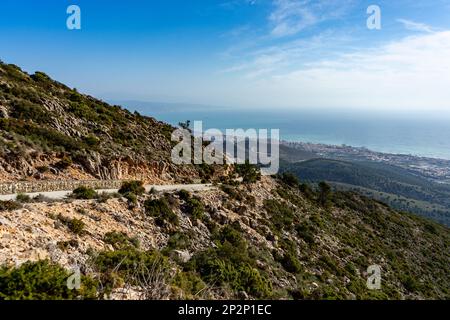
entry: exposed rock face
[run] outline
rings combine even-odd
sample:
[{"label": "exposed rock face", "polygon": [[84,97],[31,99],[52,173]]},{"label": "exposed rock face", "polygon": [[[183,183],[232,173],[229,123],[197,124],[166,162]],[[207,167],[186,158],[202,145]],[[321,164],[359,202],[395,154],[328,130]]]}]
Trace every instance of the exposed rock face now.
[{"label": "exposed rock face", "polygon": [[175,250],[174,249],[173,254],[175,257],[175,259],[177,259],[183,263],[184,263],[188,262],[191,258],[192,257],[190,253],[187,251],[179,250]]},{"label": "exposed rock face", "polygon": [[[75,201],[71,203],[43,203],[26,205],[23,209],[3,215],[0,221],[0,265],[9,264],[17,265],[27,261],[36,261],[42,259],[50,259],[68,268],[77,262],[81,264],[87,260],[86,251],[90,248],[97,250],[109,248],[102,240],[105,233],[112,231],[124,232],[137,235],[144,250],[161,245],[167,237],[156,231],[155,227],[150,221],[146,222],[143,216],[129,210],[126,202],[115,199],[103,204],[87,201]],[[55,218],[60,214],[65,217],[81,219],[86,225],[87,236],[78,236],[72,233]],[[58,243],[75,240],[76,247],[71,246],[65,250],[58,247]],[[120,216],[125,223],[116,220]]]}]

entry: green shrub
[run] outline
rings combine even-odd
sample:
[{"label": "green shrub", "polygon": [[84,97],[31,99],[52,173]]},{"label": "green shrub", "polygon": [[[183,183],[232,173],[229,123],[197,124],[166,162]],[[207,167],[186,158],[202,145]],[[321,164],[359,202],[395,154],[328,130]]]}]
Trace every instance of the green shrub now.
[{"label": "green shrub", "polygon": [[178,191],[177,193],[180,199],[185,201],[189,200],[191,196],[189,192],[183,189],[183,190]]},{"label": "green shrub", "polygon": [[341,275],[339,274],[344,270],[341,270],[341,269],[336,261],[328,256],[322,255],[319,259],[320,264],[326,269],[331,272],[337,275]]},{"label": "green shrub", "polygon": [[[121,280],[135,285],[139,285],[139,283],[134,283],[139,279],[135,279],[137,274],[149,276],[161,276],[166,277],[170,268],[167,258],[162,255],[157,251],[142,251],[129,247],[130,248],[113,251],[102,251],[97,254],[92,256],[91,260],[96,270],[101,273],[109,279],[111,279],[111,275],[116,274]],[[118,282],[106,284],[112,287]],[[153,272],[158,274],[151,274]]]},{"label": "green shrub", "polygon": [[26,120],[32,120],[37,123],[48,123],[49,117],[41,106],[26,100],[16,99],[11,102],[11,112],[10,116],[14,118]]},{"label": "green shrub", "polygon": [[183,233],[177,232],[173,234],[169,238],[167,246],[168,250],[184,249],[188,248],[190,244],[190,237]]},{"label": "green shrub", "polygon": [[235,187],[229,185],[225,185],[225,184],[220,186],[221,190],[225,192],[227,194],[232,198],[238,201],[242,201],[244,199],[242,195],[239,191],[237,191]]},{"label": "green shrub", "polygon": [[249,265],[244,265],[239,268],[239,282],[240,282],[238,286],[253,296],[259,298],[263,298],[270,297],[272,293],[272,285],[270,281],[261,275],[259,271]]},{"label": "green shrub", "polygon": [[280,257],[276,257],[278,261],[282,264],[283,268],[288,272],[296,274],[301,272],[303,268],[297,256],[296,244],[292,241],[287,239],[283,239],[281,242],[281,246],[284,251],[284,255]]},{"label": "green shrub", "polygon": [[283,173],[281,176],[281,181],[287,185],[293,187],[298,187],[300,183],[298,178],[294,174],[287,172],[289,173]]},{"label": "green shrub", "polygon": [[199,165],[197,167],[200,178],[203,184],[209,181],[213,178],[215,171],[214,166],[212,165],[207,164],[203,162]]},{"label": "green shrub", "polygon": [[206,288],[206,285],[202,279],[194,272],[178,272],[173,279],[172,284],[173,285],[179,288],[186,294],[187,294],[187,298],[191,298],[197,295]]},{"label": "green shrub", "polygon": [[329,185],[325,182],[320,182],[319,185],[319,194],[318,201],[321,206],[325,207],[329,207],[331,204],[331,197],[332,193],[331,190],[331,186]]},{"label": "green shrub", "polygon": [[214,255],[219,258],[230,262],[237,265],[242,264],[255,264],[254,260],[249,257],[248,249],[248,245],[242,234],[242,230],[240,229],[238,225],[225,225],[218,233],[213,235],[213,239],[215,240],[216,247]]},{"label": "green shrub", "polygon": [[307,199],[312,200],[316,197],[315,196],[314,192],[308,184],[302,183],[299,187],[300,192],[304,195]]},{"label": "green shrub", "polygon": [[255,265],[255,261],[249,257],[248,246],[240,231],[234,226],[227,225],[220,230],[220,231],[213,235],[213,239],[215,242],[215,248],[201,252],[193,257],[189,264],[192,269],[197,270],[209,260],[214,258],[229,262],[234,265],[239,265],[246,264]]},{"label": "green shrub", "polygon": [[204,214],[204,206],[202,202],[198,199],[194,198],[191,198],[186,201],[185,209],[186,207],[186,212],[196,219],[202,219]]},{"label": "green shrub", "polygon": [[249,256],[248,246],[238,225],[228,225],[212,236],[215,241],[216,247],[197,253],[186,265],[186,270],[193,270],[199,273],[206,282],[216,284],[226,284],[231,287],[234,291],[244,291],[255,297],[262,298],[271,296],[271,284],[267,279],[263,277],[255,267],[256,263],[254,259]]},{"label": "green shrub", "polygon": [[30,200],[32,200],[30,196],[22,193],[21,193],[16,196],[16,201],[20,203],[28,203],[32,201]]},{"label": "green shrub", "polygon": [[1,201],[0,199],[0,212],[3,211],[12,211],[17,210],[23,207],[22,206],[20,203],[19,203],[15,201]]},{"label": "green shrub", "polygon": [[409,275],[405,275],[401,280],[402,283],[406,290],[407,290],[410,292],[414,292],[418,290],[420,286],[420,284],[413,276]]},{"label": "green shrub", "polygon": [[245,264],[237,266],[222,260],[215,259],[205,262],[207,263],[201,267],[202,275],[208,283],[224,284],[228,284],[235,292],[244,291],[253,296],[259,298],[265,298],[271,296],[272,287],[270,281],[263,277],[257,269]]},{"label": "green shrub", "polygon": [[430,223],[426,223],[424,227],[425,230],[430,233],[436,235],[438,234],[437,230],[435,226],[436,225],[434,225]]},{"label": "green shrub", "polygon": [[66,156],[55,164],[56,167],[61,170],[65,170],[70,167],[73,163],[73,161],[70,157]]},{"label": "green shrub", "polygon": [[68,225],[70,231],[71,231],[75,234],[80,235],[84,234],[85,223],[82,220],[73,218],[75,219],[73,219],[71,220]]},{"label": "green shrub", "polygon": [[50,170],[48,166],[40,166],[36,168],[38,172],[43,174],[44,173],[48,172]]},{"label": "green shrub", "polygon": [[131,208],[137,205],[138,201],[138,199],[136,195],[134,193],[128,192],[123,195],[124,198],[127,199],[128,203]]},{"label": "green shrub", "polygon": [[302,271],[302,267],[299,260],[298,259],[293,253],[289,252],[287,254],[286,252],[280,262],[286,271],[296,274],[301,272]]},{"label": "green shrub", "polygon": [[236,173],[243,178],[243,182],[246,183],[254,183],[262,178],[261,177],[260,169],[255,165],[250,164],[248,160],[243,164],[237,164],[235,167]]},{"label": "green shrub", "polygon": [[47,261],[40,261],[38,262],[27,262],[17,268],[10,268],[4,267],[0,268],[0,300],[55,300],[78,299],[95,299],[97,296],[97,283],[92,279],[82,275],[80,290],[70,290],[67,285],[67,280],[70,276],[69,272],[60,266],[51,263]]},{"label": "green shrub", "polygon": [[142,181],[127,181],[129,182],[124,182],[119,190],[119,193],[124,195],[128,193],[132,193],[138,196],[143,194],[144,192],[145,194],[145,189]]},{"label": "green shrub", "polygon": [[134,248],[138,248],[139,246],[139,242],[137,238],[131,238],[126,234],[122,232],[119,232],[114,231],[106,233],[103,239],[104,242],[110,244],[116,249],[120,250],[121,249],[125,249],[130,247]]},{"label": "green shrub", "polygon": [[44,126],[27,121],[11,118],[5,119],[0,117],[0,129],[18,134],[23,136],[37,144],[43,148],[50,148],[56,151],[61,151],[74,152],[86,149],[86,145],[76,139],[61,133],[57,130],[44,127]]},{"label": "green shrub", "polygon": [[287,230],[291,229],[295,218],[293,210],[286,205],[275,200],[264,200],[264,208],[271,218],[271,220],[276,230],[279,231],[286,229]]},{"label": "green shrub", "polygon": [[222,228],[218,234],[214,235],[214,239],[219,241],[220,244],[225,244],[223,243],[228,242],[234,246],[240,248],[245,248],[246,244],[244,239],[242,235],[242,230],[237,226],[239,225],[227,225]]},{"label": "green shrub", "polygon": [[32,79],[37,82],[50,83],[54,82],[53,81],[48,75],[43,72],[38,71],[31,75],[31,77]]},{"label": "green shrub", "polygon": [[93,189],[88,187],[82,186],[80,187],[75,189],[71,195],[70,197],[76,199],[81,199],[88,200],[97,198],[98,196],[97,192]]},{"label": "green shrub", "polygon": [[83,139],[86,144],[90,147],[94,147],[98,146],[99,142],[100,142],[98,138],[92,135],[89,135],[83,138]]},{"label": "green shrub", "polygon": [[83,235],[85,231],[85,224],[82,220],[74,218],[72,219],[65,217],[60,214],[59,213],[58,218],[62,223],[68,227],[70,231],[77,235]]},{"label": "green shrub", "polygon": [[303,239],[306,243],[311,244],[309,245],[314,244],[315,241],[314,236],[314,228],[308,223],[302,223],[304,224],[299,224],[296,226],[296,230],[299,237]]},{"label": "green shrub", "polygon": [[150,200],[145,201],[144,205],[147,216],[148,215],[155,218],[156,224],[162,227],[170,225],[170,224],[177,225],[179,224],[178,216],[174,213],[167,202],[166,198],[160,198],[162,199]]}]

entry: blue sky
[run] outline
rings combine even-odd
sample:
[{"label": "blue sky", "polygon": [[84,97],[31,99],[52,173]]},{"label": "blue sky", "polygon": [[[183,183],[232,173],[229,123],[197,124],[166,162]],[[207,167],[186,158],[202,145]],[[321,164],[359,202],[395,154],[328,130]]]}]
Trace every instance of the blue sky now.
[{"label": "blue sky", "polygon": [[[368,1],[346,0],[196,0],[108,1],[104,0],[40,1],[2,0],[0,4],[0,60],[21,66],[30,73],[40,69],[56,79],[80,90],[104,99],[176,102],[248,108],[341,108],[417,110],[450,110],[450,0],[426,0]],[[74,3],[81,8],[82,30],[67,30],[66,25],[66,8]],[[374,4],[381,8],[382,30],[370,30],[366,27],[367,7]]]}]

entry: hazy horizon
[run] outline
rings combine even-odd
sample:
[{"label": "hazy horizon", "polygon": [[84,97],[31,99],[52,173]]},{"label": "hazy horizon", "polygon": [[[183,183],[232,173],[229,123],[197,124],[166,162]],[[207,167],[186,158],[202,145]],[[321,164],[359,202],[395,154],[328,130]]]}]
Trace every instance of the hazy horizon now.
[{"label": "hazy horizon", "polygon": [[186,103],[179,101],[175,102],[161,101],[153,101],[110,99],[107,98],[103,100],[114,105],[118,105],[131,111],[137,111],[148,116],[157,115],[161,113],[176,113],[180,112],[184,113],[204,111],[213,112],[253,112],[257,113],[278,112],[282,113],[291,112],[297,113],[338,114],[348,117],[365,117],[394,118],[406,120],[422,119],[443,121],[450,120],[450,111],[442,113],[435,113],[429,110],[398,110],[393,107],[386,110],[368,110],[363,108],[351,107],[336,108],[318,107],[284,108],[277,106],[270,108],[246,107],[241,107],[221,105],[212,105],[204,104]]},{"label": "hazy horizon", "polygon": [[138,102],[114,101],[108,101],[116,104],[120,104],[131,111],[137,111],[141,114],[154,117],[158,120],[164,121],[175,126],[180,122],[191,121],[202,121],[204,130],[213,128],[222,130],[231,129],[279,129],[281,139],[292,141],[319,143],[331,145],[340,145],[344,144],[355,147],[365,147],[379,152],[405,154],[450,160],[450,127],[447,123],[450,119],[440,115],[409,114],[368,111],[358,112],[337,110],[307,109],[294,111],[281,109],[267,110],[220,108],[212,109],[205,106],[197,106],[181,104]]}]

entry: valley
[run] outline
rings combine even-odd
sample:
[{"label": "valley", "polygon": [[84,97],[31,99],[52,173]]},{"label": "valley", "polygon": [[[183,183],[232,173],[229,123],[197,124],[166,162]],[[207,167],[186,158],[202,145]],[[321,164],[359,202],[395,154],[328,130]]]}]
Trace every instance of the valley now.
[{"label": "valley", "polygon": [[315,183],[326,181],[332,184],[339,190],[351,190],[387,203],[397,209],[416,213],[448,225],[450,224],[450,184],[448,184],[448,178],[450,174],[450,161],[441,159],[425,158],[406,155],[387,154],[371,151],[364,148],[357,148],[346,146],[333,146],[302,143],[283,143],[284,151],[281,155],[281,170],[295,173],[301,180]]}]

